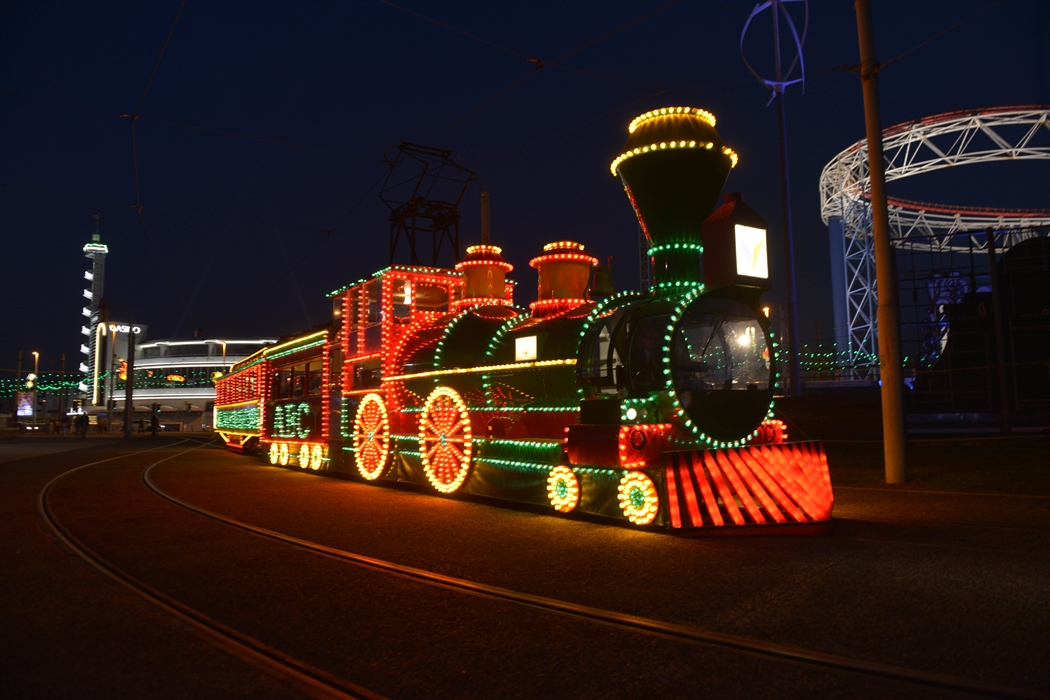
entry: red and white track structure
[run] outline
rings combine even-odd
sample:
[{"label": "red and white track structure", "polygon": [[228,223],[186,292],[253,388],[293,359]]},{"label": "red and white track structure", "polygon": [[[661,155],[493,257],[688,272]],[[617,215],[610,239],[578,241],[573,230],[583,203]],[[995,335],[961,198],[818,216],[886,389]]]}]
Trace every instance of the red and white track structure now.
[{"label": "red and white track structure", "polygon": [[[883,131],[886,182],[890,182],[938,170],[978,163],[1027,160],[1050,160],[1050,104],[1033,104],[954,111],[925,117],[892,126]],[[822,219],[830,228],[833,279],[836,289],[836,326],[845,315],[849,358],[877,357],[876,298],[867,142],[864,138],[837,154],[823,169],[819,183]],[[890,198],[888,204],[892,245],[910,250],[969,251],[985,249],[984,230],[994,228],[997,247],[1001,252],[1032,236],[1041,235],[1033,229],[1050,225],[1050,210],[1004,209],[937,204]]]}]

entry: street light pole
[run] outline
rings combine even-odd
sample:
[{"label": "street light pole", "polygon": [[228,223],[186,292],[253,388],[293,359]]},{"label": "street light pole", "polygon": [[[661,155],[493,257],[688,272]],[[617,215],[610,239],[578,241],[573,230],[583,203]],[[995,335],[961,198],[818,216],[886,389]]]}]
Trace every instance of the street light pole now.
[{"label": "street light pole", "polygon": [[774,0],[772,9],[776,84],[774,89],[777,109],[780,155],[780,165],[782,200],[782,216],[785,240],[785,278],[788,314],[787,333],[790,372],[788,393],[793,396],[800,396],[801,386],[798,328],[797,295],[795,281],[795,261],[788,159],[783,77],[780,54],[780,41],[779,16],[777,0]]},{"label": "street light pole", "polygon": [[60,426],[64,425],[66,391],[65,378],[65,356],[63,352],[61,355],[60,382],[59,402],[58,413],[58,418]]},{"label": "street light pole", "polygon": [[[754,76],[774,93],[771,101],[776,100],[780,158],[781,193],[783,231],[785,248],[785,284],[787,312],[781,314],[781,343],[786,345],[787,360],[786,379],[783,386],[785,394],[795,396],[801,395],[801,381],[795,263],[785,108],[785,87],[797,83],[804,83],[804,58],[802,48],[808,27],[808,0],[802,0],[805,7],[805,22],[800,36],[795,24],[785,6],[785,2],[797,2],[801,0],[769,0],[757,4],[745,23],[740,40],[740,51],[745,64]],[[770,8],[773,28],[773,45],[775,74],[773,79],[764,78],[751,67],[743,53],[744,37],[754,17],[766,8]],[[785,70],[781,58],[781,13],[789,29],[797,54]],[[799,68],[799,78],[791,78],[797,64]]]},{"label": "street light pole", "polygon": [[128,440],[132,439],[132,433],[131,424],[133,417],[133,387],[134,365],[135,341],[134,324],[133,317],[129,317],[127,349],[127,356],[125,386],[125,398],[123,428],[124,438]]},{"label": "street light pole", "polygon": [[39,364],[39,352],[35,351],[31,353],[34,357],[34,372],[33,395],[33,425],[35,431],[37,424],[37,412],[38,408],[37,403],[37,387],[39,383],[39,372],[38,368]]},{"label": "street light pole", "polygon": [[897,282],[895,264],[890,239],[878,86],[879,65],[876,61],[871,16],[871,0],[855,0],[865,115],[877,288],[877,314],[884,452],[886,482],[892,484],[904,483],[906,479],[904,415],[903,410],[903,386]]}]

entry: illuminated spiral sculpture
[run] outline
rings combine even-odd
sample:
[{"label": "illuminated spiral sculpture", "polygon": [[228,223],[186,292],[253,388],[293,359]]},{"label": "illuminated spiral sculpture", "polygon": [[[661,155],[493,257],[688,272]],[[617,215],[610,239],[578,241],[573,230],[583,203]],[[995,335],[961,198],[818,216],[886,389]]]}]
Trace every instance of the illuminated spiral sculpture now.
[{"label": "illuminated spiral sculpture", "polygon": [[386,473],[390,448],[390,434],[387,410],[382,399],[378,394],[371,393],[363,396],[354,421],[353,438],[356,466],[360,474],[367,480],[376,480]]},{"label": "illuminated spiral sculpture", "polygon": [[470,420],[465,403],[457,392],[447,387],[439,387],[430,394],[420,415],[419,424],[419,444],[424,472],[434,488],[443,493],[452,493],[462,485],[469,473],[472,444]]}]

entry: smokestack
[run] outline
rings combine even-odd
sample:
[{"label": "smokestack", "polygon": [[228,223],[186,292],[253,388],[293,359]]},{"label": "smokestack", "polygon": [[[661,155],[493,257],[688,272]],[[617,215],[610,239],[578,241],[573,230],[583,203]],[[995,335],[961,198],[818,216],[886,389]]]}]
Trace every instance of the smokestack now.
[{"label": "smokestack", "polygon": [[737,164],[737,154],[725,145],[715,129],[716,118],[706,110],[688,107],[669,107],[648,112],[634,119],[628,127],[629,135],[622,154],[610,165],[611,172],[620,178],[650,245],[654,283],[701,282],[701,224],[714,210],[731,168]]},{"label": "smokestack", "polygon": [[483,188],[481,195],[481,219],[482,245],[490,245],[490,224],[489,195],[487,188]]}]

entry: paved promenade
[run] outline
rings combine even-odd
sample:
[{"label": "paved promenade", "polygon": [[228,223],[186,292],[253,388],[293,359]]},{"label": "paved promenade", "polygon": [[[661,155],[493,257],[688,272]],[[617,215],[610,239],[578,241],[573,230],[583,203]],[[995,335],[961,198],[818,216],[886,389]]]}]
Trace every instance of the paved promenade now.
[{"label": "paved promenade", "polygon": [[[112,569],[285,657],[299,660],[346,690],[342,697],[966,697],[986,692],[1019,697],[1050,697],[1050,497],[839,487],[829,535],[685,538],[465,499],[435,498],[410,489],[378,487],[270,465],[179,437],[133,439],[24,439],[0,443],[0,697],[11,698],[176,697],[321,697],[317,686],[273,672],[93,569],[55,537],[48,516]],[[361,557],[566,603],[695,630],[856,662],[845,668],[638,631],[471,593],[360,565]],[[212,513],[328,548],[330,556],[252,534],[163,499],[159,493]],[[56,475],[90,463],[54,484],[43,516],[37,495]],[[914,675],[910,681],[863,669],[898,668]],[[955,679],[970,691],[952,690],[935,679]]]}]

